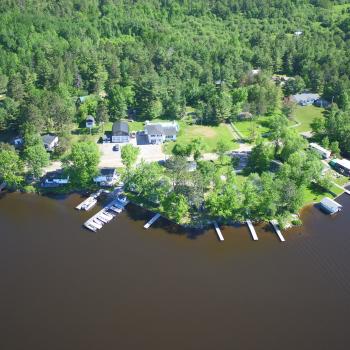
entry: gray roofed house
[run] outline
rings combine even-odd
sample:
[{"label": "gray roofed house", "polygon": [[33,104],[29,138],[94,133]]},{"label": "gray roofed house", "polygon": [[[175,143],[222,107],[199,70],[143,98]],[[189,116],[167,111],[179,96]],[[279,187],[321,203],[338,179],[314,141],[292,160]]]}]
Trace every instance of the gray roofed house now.
[{"label": "gray roofed house", "polygon": [[163,143],[164,141],[175,140],[176,140],[177,134],[179,130],[179,126],[177,122],[176,121],[170,122],[165,122],[151,123],[147,121],[146,121],[144,129],[146,135],[147,135],[149,144],[150,143],[155,144]]},{"label": "gray roofed house", "polygon": [[42,135],[42,139],[44,146],[47,151],[53,151],[53,150],[58,144],[58,138],[56,135],[46,134],[44,135]]},{"label": "gray roofed house", "polygon": [[112,142],[117,143],[122,143],[129,142],[129,127],[128,122],[124,121],[117,121],[113,123],[112,132]]},{"label": "gray roofed house", "polygon": [[310,93],[306,92],[304,93],[296,94],[292,96],[292,99],[298,104],[302,106],[312,105],[314,102],[320,98],[320,95],[316,93]]}]

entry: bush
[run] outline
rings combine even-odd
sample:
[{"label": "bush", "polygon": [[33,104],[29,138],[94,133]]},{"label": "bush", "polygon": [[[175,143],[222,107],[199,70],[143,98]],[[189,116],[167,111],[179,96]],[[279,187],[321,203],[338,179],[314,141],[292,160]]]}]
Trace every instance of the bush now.
[{"label": "bush", "polygon": [[23,187],[23,192],[28,193],[36,193],[36,190],[34,186],[30,185],[27,185]]}]

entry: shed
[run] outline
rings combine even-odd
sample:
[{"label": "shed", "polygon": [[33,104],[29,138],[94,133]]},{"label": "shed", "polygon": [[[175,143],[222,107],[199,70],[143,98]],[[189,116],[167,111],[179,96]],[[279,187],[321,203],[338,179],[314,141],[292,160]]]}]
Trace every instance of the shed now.
[{"label": "shed", "polygon": [[253,115],[249,112],[242,112],[238,114],[237,117],[240,120],[248,120],[252,119]]},{"label": "shed", "polygon": [[88,117],[87,115],[86,122],[86,126],[87,128],[91,128],[95,127],[95,120],[93,116],[89,115]]},{"label": "shed", "polygon": [[117,121],[113,123],[112,132],[112,137],[111,141],[115,143],[125,143],[129,142],[129,127],[128,122],[124,121]]}]

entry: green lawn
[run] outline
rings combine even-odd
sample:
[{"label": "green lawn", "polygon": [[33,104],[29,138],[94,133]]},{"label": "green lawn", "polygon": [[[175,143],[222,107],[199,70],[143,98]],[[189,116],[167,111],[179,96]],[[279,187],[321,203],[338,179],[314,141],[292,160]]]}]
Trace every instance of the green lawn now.
[{"label": "green lawn", "polygon": [[343,191],[339,188],[333,185],[328,191],[323,188],[322,188],[316,184],[311,184],[306,190],[306,196],[305,194],[304,204],[310,204],[315,202],[319,202],[325,197],[335,198],[336,196],[340,195]]},{"label": "green lawn", "polygon": [[311,131],[311,127],[310,125],[314,119],[314,118],[319,117],[323,117],[323,113],[326,109],[310,105],[312,106],[297,106],[293,116],[295,120],[299,123],[301,123],[302,124],[295,128],[298,132],[302,132]]},{"label": "green lawn", "polygon": [[[180,129],[179,133],[177,137],[177,142],[181,144],[189,144],[193,139],[198,138],[202,138],[206,146],[205,152],[215,152],[217,146],[218,140],[223,140],[230,144],[231,148],[233,149],[237,148],[237,144],[235,143],[232,131],[228,124],[221,124],[218,126],[209,126],[193,125],[189,125],[183,122],[180,122]],[[176,142],[167,142],[164,147],[166,153],[170,154]]]},{"label": "green lawn", "polygon": [[249,139],[252,135],[253,131],[254,131],[259,135],[261,135],[269,131],[269,130],[270,129],[263,125],[267,118],[263,117],[260,117],[260,118],[252,120],[238,121],[234,122],[235,127],[239,130],[243,137]]}]

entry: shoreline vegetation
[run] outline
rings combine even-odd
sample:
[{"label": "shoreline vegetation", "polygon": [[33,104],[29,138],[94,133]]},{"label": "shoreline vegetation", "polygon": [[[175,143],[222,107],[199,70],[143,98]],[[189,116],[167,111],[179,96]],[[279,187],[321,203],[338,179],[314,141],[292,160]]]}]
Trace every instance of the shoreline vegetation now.
[{"label": "shoreline vegetation", "polygon": [[[184,225],[200,223],[210,220],[242,222],[248,219],[255,221],[278,220],[281,227],[286,226],[306,203],[318,201],[324,196],[338,196],[346,180],[335,175],[326,161],[310,147],[310,142],[320,144],[336,158],[350,156],[350,73],[348,40],[350,7],[343,0],[301,1],[282,0],[266,3],[257,0],[209,1],[98,1],[86,0],[81,3],[69,1],[39,0],[34,3],[12,0],[0,5],[4,29],[0,34],[0,180],[11,188],[33,193],[53,160],[60,164],[69,184],[58,188],[55,192],[95,189],[94,179],[100,173],[99,164],[108,164],[109,168],[124,166],[119,172],[127,193],[131,196],[135,194],[152,209],[154,204],[169,219]],[[144,132],[145,122],[174,121],[180,126],[176,141],[154,146],[158,156],[147,160],[163,159],[156,163],[139,162],[142,155],[146,158],[142,143],[137,144],[137,132]],[[108,144],[98,145],[99,140],[112,141],[113,124],[121,120],[129,122],[121,133],[129,140],[127,145],[108,148]]]}]

